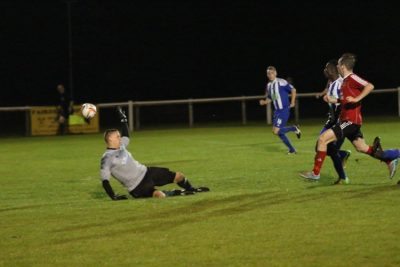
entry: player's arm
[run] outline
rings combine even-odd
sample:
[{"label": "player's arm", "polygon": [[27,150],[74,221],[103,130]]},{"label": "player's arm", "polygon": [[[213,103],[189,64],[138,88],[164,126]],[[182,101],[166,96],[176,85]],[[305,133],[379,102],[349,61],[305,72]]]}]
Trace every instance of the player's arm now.
[{"label": "player's arm", "polygon": [[269,104],[271,101],[271,99],[269,98],[265,98],[267,99],[263,99],[259,100],[259,103],[261,106]]},{"label": "player's arm", "polygon": [[266,90],[266,92],[265,99],[261,99],[260,98],[259,103],[261,106],[269,104],[272,100],[271,99],[270,95],[268,94],[268,90]]},{"label": "player's arm", "polygon": [[293,107],[295,107],[296,96],[297,94],[296,87],[295,89],[292,85],[291,88],[291,101],[290,105],[291,109]]},{"label": "player's arm", "polygon": [[350,96],[346,97],[346,101],[351,103],[355,103],[359,102],[365,97],[374,89],[374,85],[370,83],[367,83],[364,87],[360,94],[356,97],[354,97]]},{"label": "player's arm", "polygon": [[124,137],[124,136],[129,138],[129,130],[127,117],[125,113],[120,106],[117,107],[117,111],[121,124],[121,136]]},{"label": "player's arm", "polygon": [[328,103],[332,103],[334,104],[338,103],[338,99],[334,97],[326,95],[324,95],[323,100]]},{"label": "player's arm", "polygon": [[102,183],[104,189],[109,197],[113,200],[124,200],[128,199],[127,196],[123,195],[119,195],[115,194],[110,184],[109,180],[103,180]]},{"label": "player's arm", "polygon": [[107,156],[106,156],[101,159],[101,172],[100,170],[101,175],[102,185],[105,191],[109,197],[113,200],[123,200],[128,198],[124,195],[116,195],[109,181],[111,174],[109,163],[107,159]]},{"label": "player's arm", "polygon": [[328,89],[326,88],[320,92],[316,94],[316,98],[319,99],[321,97],[325,96],[327,93]]}]

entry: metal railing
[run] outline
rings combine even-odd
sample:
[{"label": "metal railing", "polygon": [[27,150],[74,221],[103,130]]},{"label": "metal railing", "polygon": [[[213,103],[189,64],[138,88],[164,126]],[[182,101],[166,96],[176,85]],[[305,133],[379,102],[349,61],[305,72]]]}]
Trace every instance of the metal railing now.
[{"label": "metal railing", "polygon": [[[232,97],[212,98],[190,99],[167,100],[155,101],[132,101],[112,103],[100,103],[96,105],[100,108],[115,107],[119,105],[128,107],[129,126],[131,131],[135,129],[140,129],[140,107],[147,106],[176,105],[188,105],[188,123],[189,127],[193,127],[194,123],[194,104],[224,102],[241,102],[241,120],[243,125],[247,124],[246,101],[258,100],[264,98],[264,95],[259,95],[257,96],[246,96]],[[298,93],[297,95],[295,109],[295,122],[299,123],[300,105],[300,98],[315,97],[317,93]],[[393,93],[397,92],[398,106],[398,115],[400,118],[400,87],[396,88],[384,89],[376,89],[371,92],[371,94]],[[272,124],[272,111],[271,104],[266,105],[266,124]]]},{"label": "metal railing", "polygon": [[[193,127],[194,123],[194,104],[208,103],[225,102],[241,102],[241,115],[242,123],[244,126],[247,122],[246,105],[246,101],[263,99],[261,98],[265,97],[261,95],[259,96],[248,96],[232,97],[212,98],[190,99],[167,100],[157,101],[133,101],[113,103],[100,103],[96,105],[100,108],[108,108],[115,107],[119,105],[128,107],[128,114],[129,126],[131,131],[135,129],[140,129],[140,108],[146,106],[176,105],[188,105],[188,117],[189,127]],[[271,124],[272,120],[271,105],[267,105],[266,111],[267,115],[267,123]]]},{"label": "metal railing", "polygon": [[[146,106],[177,105],[187,105],[188,115],[188,123],[189,127],[193,127],[194,123],[194,105],[204,103],[231,102],[241,102],[241,120],[243,125],[247,124],[246,102],[257,100],[264,98],[263,94],[256,96],[246,96],[232,97],[212,98],[190,99],[165,100],[157,101],[132,101],[108,103],[98,103],[97,108],[112,108],[118,106],[123,106],[128,107],[128,121],[130,130],[140,129],[140,108]],[[29,118],[29,112],[31,108],[30,106],[23,106],[19,107],[0,107],[0,112],[15,111],[26,111],[26,122],[27,132],[28,134],[30,121]],[[396,88],[384,89],[375,89],[370,94],[396,93],[397,91],[398,115],[400,118],[400,87]],[[295,110],[295,121],[299,122],[300,98],[315,97],[316,93],[298,93],[297,96]],[[272,111],[271,104],[266,105],[266,124],[272,124]]]}]

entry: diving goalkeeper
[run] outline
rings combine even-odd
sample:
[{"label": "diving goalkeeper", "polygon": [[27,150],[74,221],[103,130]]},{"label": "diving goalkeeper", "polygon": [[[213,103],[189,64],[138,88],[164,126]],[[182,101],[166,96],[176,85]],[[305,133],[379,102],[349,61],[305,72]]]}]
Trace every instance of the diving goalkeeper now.
[{"label": "diving goalkeeper", "polygon": [[[108,196],[113,200],[122,200],[127,199],[127,195],[119,195],[115,193],[110,184],[110,178],[113,177],[123,185],[134,198],[146,198],[148,197],[163,198],[167,196],[186,195],[193,194],[197,192],[205,192],[210,190],[206,187],[193,187],[183,173],[170,171],[168,168],[156,167],[148,167],[135,160],[127,149],[130,140],[127,122],[127,117],[119,106],[117,110],[122,126],[121,132],[117,129],[109,129],[104,132],[104,139],[107,146],[106,150],[101,159],[101,177],[102,185]],[[155,188],[157,186],[161,186],[175,182],[181,189],[166,191],[162,191]]]}]

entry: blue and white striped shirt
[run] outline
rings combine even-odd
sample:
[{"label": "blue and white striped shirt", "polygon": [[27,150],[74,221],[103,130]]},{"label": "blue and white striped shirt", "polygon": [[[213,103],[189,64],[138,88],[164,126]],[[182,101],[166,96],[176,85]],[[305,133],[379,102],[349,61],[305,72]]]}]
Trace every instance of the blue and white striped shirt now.
[{"label": "blue and white striped shirt", "polygon": [[343,80],[343,78],[339,77],[339,78],[332,82],[330,84],[328,88],[327,94],[329,97],[337,99],[338,101],[336,104],[330,103],[329,104],[330,107],[335,108],[335,106],[341,105],[339,100],[340,96],[340,90]]},{"label": "blue and white striped shirt", "polygon": [[289,93],[290,95],[292,88],[293,90],[293,86],[289,84],[286,80],[279,78],[277,78],[273,81],[271,81],[267,83],[266,88],[266,94],[269,99],[271,99],[274,105],[275,110],[279,110],[290,109]]}]

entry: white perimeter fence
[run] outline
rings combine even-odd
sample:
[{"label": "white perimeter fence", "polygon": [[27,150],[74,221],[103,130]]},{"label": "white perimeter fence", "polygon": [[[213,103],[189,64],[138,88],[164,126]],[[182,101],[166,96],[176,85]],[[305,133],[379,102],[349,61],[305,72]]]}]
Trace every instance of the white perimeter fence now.
[{"label": "white perimeter fence", "polygon": [[[241,102],[241,120],[243,125],[247,124],[246,106],[246,102],[257,100],[264,98],[263,94],[258,96],[248,96],[232,97],[212,98],[188,99],[153,101],[132,101],[108,103],[100,103],[96,104],[99,109],[108,108],[114,108],[117,106],[123,106],[128,108],[128,113],[129,127],[131,131],[140,129],[140,108],[146,106],[177,105],[187,105],[188,117],[188,124],[191,128],[194,124],[194,105],[204,103],[231,102]],[[26,122],[25,120],[27,134],[29,134],[30,125],[29,114],[31,107],[27,106],[22,107],[0,107],[0,111],[5,112],[26,111]],[[400,118],[400,87],[396,88],[384,89],[376,89],[371,92],[371,94],[376,94],[397,93],[398,115]],[[315,98],[317,93],[298,93],[296,98],[295,115],[295,121],[299,122],[300,98]],[[272,124],[272,113],[271,104],[266,106],[266,120],[267,124]]]}]

